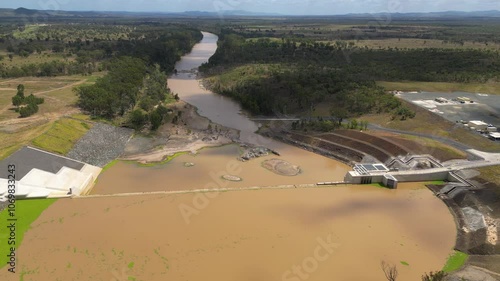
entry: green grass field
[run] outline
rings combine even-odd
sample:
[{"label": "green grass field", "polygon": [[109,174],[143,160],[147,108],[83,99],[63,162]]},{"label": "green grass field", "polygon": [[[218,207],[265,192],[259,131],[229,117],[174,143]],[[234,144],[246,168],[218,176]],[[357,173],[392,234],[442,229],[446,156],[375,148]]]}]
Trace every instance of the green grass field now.
[{"label": "green grass field", "polygon": [[[15,246],[18,250],[22,242],[25,233],[30,229],[30,225],[41,215],[43,211],[56,201],[58,199],[33,199],[31,200],[18,200],[15,204],[15,214],[14,218],[16,218],[16,233]],[[6,242],[11,232],[5,230],[5,226],[3,226],[0,235],[0,241],[2,241],[0,248],[0,269],[6,266],[7,256],[10,252],[10,246]],[[8,210],[4,209],[0,214],[0,221],[7,223],[7,219],[10,218]]]},{"label": "green grass field", "polygon": [[400,82],[396,82],[378,81],[377,84],[389,90],[412,91],[446,92],[461,91],[465,92],[478,93],[493,94],[500,95],[500,82],[474,83],[457,83],[435,82],[416,82],[412,81]]},{"label": "green grass field", "polygon": [[86,132],[91,128],[90,124],[85,122],[66,118],[62,118],[54,123],[50,129],[43,134],[35,138],[32,142],[33,145],[37,147],[45,150],[63,155],[67,154],[78,140],[85,135]]}]

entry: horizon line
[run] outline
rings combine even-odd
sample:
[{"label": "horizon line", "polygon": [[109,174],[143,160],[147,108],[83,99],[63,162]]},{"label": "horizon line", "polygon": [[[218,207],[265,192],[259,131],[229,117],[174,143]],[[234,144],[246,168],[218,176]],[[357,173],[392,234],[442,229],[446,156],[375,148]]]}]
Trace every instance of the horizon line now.
[{"label": "horizon line", "polygon": [[14,8],[8,8],[0,7],[0,9],[11,9],[9,10],[25,9],[33,11],[48,12],[55,12],[59,11],[64,12],[83,12],[106,13],[106,12],[113,13],[127,13],[138,14],[142,13],[153,14],[175,14],[198,13],[217,14],[229,12],[241,12],[250,14],[266,16],[336,16],[362,15],[379,14],[390,14],[394,15],[415,14],[425,14],[448,13],[469,13],[492,12],[496,12],[500,13],[500,10],[495,9],[485,10],[474,10],[470,11],[458,10],[446,10],[426,12],[408,11],[410,12],[352,12],[348,13],[330,14],[284,14],[277,12],[250,11],[246,10],[224,10],[218,11],[196,10],[174,11],[140,11],[118,10],[64,10],[34,9],[22,7]]}]

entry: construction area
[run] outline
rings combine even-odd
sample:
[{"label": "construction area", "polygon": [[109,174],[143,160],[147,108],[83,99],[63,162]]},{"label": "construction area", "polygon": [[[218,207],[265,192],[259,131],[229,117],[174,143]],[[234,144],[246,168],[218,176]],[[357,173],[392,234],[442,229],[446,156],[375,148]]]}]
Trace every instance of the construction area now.
[{"label": "construction area", "polygon": [[462,122],[466,124],[470,121],[479,120],[486,124],[496,128],[500,127],[500,96],[478,93],[455,92],[451,93],[427,92],[404,92],[396,91],[395,95],[405,100],[413,103],[443,117],[452,122]]}]

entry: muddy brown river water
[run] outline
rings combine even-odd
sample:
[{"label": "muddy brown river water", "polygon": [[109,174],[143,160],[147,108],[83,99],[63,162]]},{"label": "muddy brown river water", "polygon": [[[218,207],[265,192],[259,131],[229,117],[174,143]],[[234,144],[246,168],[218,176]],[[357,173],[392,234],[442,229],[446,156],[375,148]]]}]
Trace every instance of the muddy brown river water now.
[{"label": "muddy brown river water", "polygon": [[418,281],[423,273],[441,269],[454,244],[455,230],[453,219],[446,206],[421,184],[401,184],[398,191],[366,186],[223,192],[219,194],[190,194],[113,197],[59,200],[43,213],[26,234],[17,254],[20,258],[18,275],[1,270],[0,280],[19,280],[19,273],[24,272],[23,281],[56,280],[86,280],[203,281],[207,280],[230,281],[253,281],[257,280],[296,281],[302,280],[319,281],[335,280],[342,281],[385,281],[380,266],[381,260],[397,265],[400,281]]},{"label": "muddy brown river water", "polygon": [[[398,266],[400,281],[420,280],[422,273],[441,269],[454,246],[456,232],[453,218],[446,206],[422,184],[401,184],[397,191],[370,186],[343,186],[323,188],[304,188],[280,190],[234,191],[215,194],[208,193],[97,198],[59,201],[49,208],[28,232],[20,250],[27,270],[43,268],[24,280],[61,280],[77,275],[102,280],[123,276],[137,278],[128,280],[241,280],[274,280],[278,281],[329,280],[385,280],[379,264],[383,260]],[[196,68],[215,52],[217,36],[205,33],[204,40],[177,64],[179,74],[168,80],[169,87],[184,100],[198,107],[199,113],[217,123],[240,130],[242,141],[265,146],[279,151],[281,156],[270,155],[243,163],[235,160],[241,147],[233,145],[201,150],[197,155],[184,154],[166,164],[153,167],[140,167],[132,163],[120,162],[101,175],[92,193],[100,194],[229,187],[267,186],[341,180],[349,167],[334,160],[291,146],[261,137],[253,133],[259,127],[246,116],[235,102],[202,89],[194,74],[182,71]],[[298,176],[285,176],[274,173],[262,167],[262,161],[279,158],[302,168]],[[224,173],[243,178],[238,182],[222,181]],[[52,261],[64,261],[57,265]]]}]

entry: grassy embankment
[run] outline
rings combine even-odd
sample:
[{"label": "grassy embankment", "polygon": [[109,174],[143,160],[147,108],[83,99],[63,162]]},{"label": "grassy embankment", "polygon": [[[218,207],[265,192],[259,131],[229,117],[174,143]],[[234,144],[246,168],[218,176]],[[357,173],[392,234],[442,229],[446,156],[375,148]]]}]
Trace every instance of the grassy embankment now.
[{"label": "grassy embankment", "polygon": [[[29,200],[20,200],[16,202],[14,218],[17,218],[16,225],[16,231],[15,248],[19,249],[25,233],[30,229],[30,225],[41,215],[43,211],[56,201],[58,199],[33,199]],[[6,242],[11,233],[4,228],[0,233],[0,241],[5,242],[0,245],[0,269],[7,265],[7,256],[10,252],[10,246]],[[8,209],[4,209],[0,214],[0,221],[7,222],[7,218],[11,218]]]},{"label": "grassy embankment", "polygon": [[401,134],[396,134],[392,140],[401,139],[400,143],[406,140],[408,141],[406,147],[413,150],[419,154],[428,154],[432,155],[441,161],[445,161],[449,159],[466,159],[467,155],[465,152],[444,144],[438,141],[432,139]]},{"label": "grassy embankment", "polygon": [[481,180],[486,183],[491,183],[499,187],[499,192],[500,190],[500,166],[490,166],[488,167],[484,167],[476,169],[481,173],[478,177]]},{"label": "grassy embankment", "polygon": [[490,180],[489,181],[494,183],[500,186],[500,166],[492,166],[488,167],[485,167],[477,169],[481,172],[481,173],[480,177],[486,179]]},{"label": "grassy embankment", "polygon": [[63,155],[67,154],[78,140],[85,135],[92,125],[88,123],[81,121],[65,118],[61,118],[53,123],[50,129],[41,135],[35,138],[32,142],[33,145],[41,149]]}]

